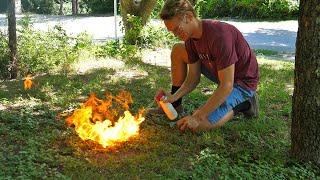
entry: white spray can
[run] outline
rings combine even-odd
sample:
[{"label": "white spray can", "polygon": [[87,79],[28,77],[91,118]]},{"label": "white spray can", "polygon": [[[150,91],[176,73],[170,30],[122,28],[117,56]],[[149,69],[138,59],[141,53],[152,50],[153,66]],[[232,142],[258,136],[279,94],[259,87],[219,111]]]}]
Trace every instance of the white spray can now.
[{"label": "white spray can", "polygon": [[156,99],[159,103],[161,107],[169,119],[172,120],[176,119],[178,117],[178,113],[177,112],[171,103],[164,103],[163,100],[167,98],[164,93],[165,92],[161,92],[157,95]]}]

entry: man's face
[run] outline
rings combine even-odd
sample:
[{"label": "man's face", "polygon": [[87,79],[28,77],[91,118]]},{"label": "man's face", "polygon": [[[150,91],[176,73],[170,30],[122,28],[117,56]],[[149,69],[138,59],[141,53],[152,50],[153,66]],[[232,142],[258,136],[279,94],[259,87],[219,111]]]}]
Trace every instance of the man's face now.
[{"label": "man's face", "polygon": [[190,34],[188,30],[188,26],[186,18],[186,15],[181,15],[183,16],[177,16],[169,20],[164,20],[165,25],[167,28],[167,30],[171,32],[177,37],[181,40],[185,41],[189,39]]}]

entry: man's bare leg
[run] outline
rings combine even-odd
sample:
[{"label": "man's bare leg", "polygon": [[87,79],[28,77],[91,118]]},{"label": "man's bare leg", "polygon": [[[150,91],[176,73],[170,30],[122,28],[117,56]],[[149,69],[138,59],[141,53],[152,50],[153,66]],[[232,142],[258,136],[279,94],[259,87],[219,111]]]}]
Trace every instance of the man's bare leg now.
[{"label": "man's bare leg", "polygon": [[183,83],[186,77],[187,71],[187,64],[186,62],[188,59],[187,51],[186,51],[184,43],[178,43],[173,46],[171,54],[171,75],[172,85],[175,86],[181,86]]},{"label": "man's bare leg", "polygon": [[[187,63],[186,63],[188,59],[187,51],[186,51],[184,43],[178,43],[174,45],[171,52],[171,80],[172,86],[179,87],[182,85],[186,77],[187,73]],[[160,115],[164,114],[163,110],[160,108],[149,108],[151,109],[147,109],[147,115]],[[183,110],[182,106],[176,107],[176,109],[178,112],[183,112]]]}]

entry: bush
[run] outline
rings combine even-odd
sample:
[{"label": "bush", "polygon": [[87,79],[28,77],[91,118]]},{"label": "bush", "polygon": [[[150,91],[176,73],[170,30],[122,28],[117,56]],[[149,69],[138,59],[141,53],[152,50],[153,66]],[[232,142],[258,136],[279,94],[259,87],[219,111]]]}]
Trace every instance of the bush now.
[{"label": "bush", "polygon": [[273,18],[280,17],[284,17],[297,16],[298,14],[298,4],[294,3],[293,1],[283,0],[274,0],[269,2],[268,6],[270,13],[269,15]]},{"label": "bush", "polygon": [[113,13],[114,7],[114,1],[112,0],[84,0],[82,1],[81,2],[80,7],[85,8],[87,12],[95,14],[112,13]]},{"label": "bush", "polygon": [[[60,71],[69,71],[72,63],[76,61],[81,53],[81,52],[86,51],[92,53],[94,48],[93,44],[92,39],[89,35],[85,33],[81,33],[78,37],[74,38],[67,36],[66,31],[59,26],[56,26],[52,29],[48,30],[48,32],[38,31],[33,29],[28,16],[25,16],[22,20],[18,22],[21,26],[18,30],[19,33],[18,40],[19,70],[21,75],[24,76],[30,73],[34,74],[41,73],[50,73]],[[0,43],[1,48],[0,52],[1,52],[0,59],[7,59],[6,57],[2,57],[7,53],[3,53],[2,51],[6,52],[8,48],[6,43]],[[4,67],[5,62],[1,61],[1,67]],[[0,42],[4,42],[6,39],[2,37]]]},{"label": "bush", "polygon": [[101,46],[99,46],[99,49],[96,54],[99,57],[104,57],[108,56],[112,57],[116,57],[119,52],[118,45],[119,47],[119,43],[117,41],[111,40],[112,41],[107,41],[106,43]]},{"label": "bush", "polygon": [[[268,9],[265,9],[265,6],[263,5],[263,1],[256,1],[249,0],[245,1],[241,1],[236,3],[232,12],[230,12],[233,17],[252,18],[256,18],[260,17],[261,18],[267,18],[268,14]],[[217,16],[219,16],[218,14]]]},{"label": "bush", "polygon": [[157,0],[157,2],[150,16],[152,18],[159,18],[159,14],[161,10],[161,8],[162,8],[164,4],[164,0]]},{"label": "bush", "polygon": [[19,32],[21,33],[19,37],[18,36],[19,67],[20,72],[23,76],[29,73],[36,74],[34,73],[54,72],[57,70],[62,70],[77,59],[77,54],[73,47],[69,45],[72,39],[68,37],[63,29],[59,26],[55,26],[55,27],[47,32],[36,31],[29,28],[24,28]]},{"label": "bush", "polygon": [[149,25],[146,25],[142,31],[139,42],[139,46],[148,48],[157,47],[170,47],[175,43],[179,41],[177,38],[175,38],[173,34],[169,32],[165,29],[161,27],[157,27]]},{"label": "bush", "polygon": [[83,32],[81,33],[77,36],[76,41],[75,48],[79,51],[84,50],[89,51],[93,51],[94,49],[92,48],[96,45],[94,45],[92,36],[86,33],[87,32]]},{"label": "bush", "polygon": [[[257,19],[283,19],[294,18],[298,17],[298,9],[299,9],[297,1],[293,0],[196,0],[195,9],[199,16],[203,18],[228,17],[244,18]],[[152,18],[158,17],[158,15],[164,2],[163,0],[158,0],[158,2],[152,13]]]},{"label": "bush", "polygon": [[40,14],[57,14],[58,10],[59,9],[55,8],[55,2],[52,0],[21,0],[22,8],[23,6],[24,11],[37,13]]},{"label": "bush", "polygon": [[241,0],[237,1],[233,0],[211,0],[204,2],[200,9],[200,15],[205,18],[220,17],[238,17],[242,18],[265,19],[285,19],[290,18],[297,17],[298,11],[298,5],[296,1],[288,0]]},{"label": "bush", "polygon": [[[72,63],[79,59],[80,55],[85,58],[88,56],[102,57],[109,56],[121,59],[127,62],[140,59],[139,56],[140,48],[136,45],[130,45],[122,41],[123,42],[115,41],[109,41],[102,45],[95,45],[92,40],[92,37],[85,33],[81,33],[75,38],[67,36],[66,31],[59,26],[56,26],[46,32],[34,30],[31,25],[29,16],[26,16],[17,23],[22,27],[18,29],[18,51],[19,71],[21,76],[25,76],[28,74],[53,73],[63,71],[70,71]],[[0,78],[2,79],[10,77],[8,68],[9,62],[9,51],[7,35],[5,35],[0,33],[0,71],[1,69]]]},{"label": "bush", "polygon": [[96,52],[96,55],[102,57],[108,56],[120,59],[126,62],[127,62],[133,59],[139,59],[138,54],[139,56],[140,49],[138,46],[134,45],[127,44],[123,41],[118,41],[110,40],[112,41],[107,41],[106,43],[99,47],[99,51]]},{"label": "bush", "polygon": [[0,79],[4,79],[9,77],[9,63],[10,59],[9,52],[8,40],[6,35],[4,33],[0,32]]}]

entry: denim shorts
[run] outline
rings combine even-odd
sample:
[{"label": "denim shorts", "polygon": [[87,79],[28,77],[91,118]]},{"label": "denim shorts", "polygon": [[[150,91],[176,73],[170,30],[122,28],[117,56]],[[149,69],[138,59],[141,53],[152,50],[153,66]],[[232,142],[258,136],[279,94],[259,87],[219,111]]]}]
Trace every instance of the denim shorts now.
[{"label": "denim shorts", "polygon": [[[220,105],[216,110],[209,114],[208,118],[209,122],[211,122],[213,124],[217,123],[220,119],[224,117],[228,112],[232,110],[238,105],[243,102],[247,100],[255,94],[255,91],[247,90],[243,88],[239,85],[238,84],[234,84],[232,92],[230,94],[225,101],[225,102]],[[219,82],[218,78],[214,76],[203,66],[201,66],[201,73],[206,77],[212,81],[218,84],[219,84]]]}]

